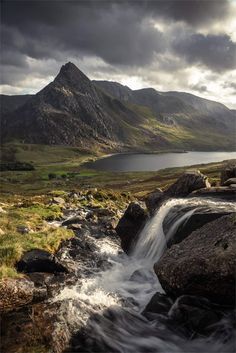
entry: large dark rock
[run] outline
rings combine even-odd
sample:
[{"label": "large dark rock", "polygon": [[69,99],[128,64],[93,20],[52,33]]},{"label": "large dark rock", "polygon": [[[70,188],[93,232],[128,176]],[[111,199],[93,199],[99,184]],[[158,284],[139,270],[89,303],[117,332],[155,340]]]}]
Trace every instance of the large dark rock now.
[{"label": "large dark rock", "polygon": [[127,253],[129,253],[137,237],[137,236],[143,228],[148,218],[148,217],[145,210],[137,203],[132,202],[128,207],[123,216],[120,220],[116,228],[116,231],[121,240],[121,246],[123,250]]},{"label": "large dark rock", "polygon": [[210,189],[210,184],[206,176],[205,176],[198,171],[189,171],[180,176],[175,183],[170,186],[166,191],[162,192],[162,190],[158,189],[152,192],[146,196],[145,200],[146,206],[150,215],[154,215],[155,211],[167,200],[172,197],[181,197],[186,196],[193,192],[193,191],[198,190],[204,188]]},{"label": "large dark rock", "polygon": [[35,249],[27,252],[23,256],[16,266],[18,271],[23,272],[29,273],[34,272],[45,272],[50,273],[67,272],[67,270],[57,259],[54,255],[44,250]]},{"label": "large dark rock", "polygon": [[169,196],[186,196],[192,192],[196,190],[204,188],[208,188],[210,187],[210,183],[207,179],[207,177],[198,171],[188,171],[190,172],[185,172],[179,179],[166,190],[165,194]]},{"label": "large dark rock", "polygon": [[161,284],[166,293],[175,297],[186,294],[206,297],[215,302],[227,305],[233,305],[235,301],[235,279],[236,275],[235,271],[236,265],[236,224],[235,215],[227,215],[207,224],[194,232],[179,244],[176,244],[166,251],[158,263],[155,264],[154,268]]},{"label": "large dark rock", "polygon": [[216,330],[215,326],[223,317],[226,313],[224,308],[212,303],[205,298],[186,295],[182,295],[184,296],[179,297],[173,305],[168,314],[171,321],[177,326],[181,326],[185,328],[192,338],[197,334],[207,336],[212,333]]},{"label": "large dark rock", "polygon": [[165,195],[161,189],[158,189],[148,194],[145,198],[145,202],[148,212],[149,210],[150,215],[154,215],[156,209],[161,205],[165,198]]},{"label": "large dark rock", "polygon": [[198,190],[195,191],[191,193],[191,197],[195,197],[193,196],[200,197],[209,197],[222,200],[229,201],[234,201],[236,197],[236,188],[232,187],[232,185],[230,186],[225,186],[217,187],[205,188]]},{"label": "large dark rock", "polygon": [[236,177],[228,179],[224,182],[223,186],[224,185],[225,186],[236,185]]},{"label": "large dark rock", "polygon": [[148,313],[165,314],[167,315],[170,309],[173,304],[173,300],[170,298],[165,294],[157,292],[158,293],[155,293],[145,308],[143,312],[143,315],[146,315]]},{"label": "large dark rock", "polygon": [[207,213],[199,212],[193,214],[182,224],[179,227],[175,233],[167,242],[167,246],[170,247],[174,244],[180,243],[182,241],[186,238],[194,231],[200,228],[206,224],[226,215],[227,215],[233,212],[229,212],[215,213],[217,212]]},{"label": "large dark rock", "polygon": [[224,168],[221,173],[221,185],[225,185],[224,184],[227,180],[231,178],[235,178],[236,176],[236,164],[234,165],[229,165]]},{"label": "large dark rock", "polygon": [[231,308],[221,306],[211,302],[207,298],[187,295],[181,296],[174,301],[165,294],[162,294],[157,292],[151,299],[142,313],[148,320],[158,320],[163,323],[165,327],[186,337],[191,339],[202,336],[202,335],[207,336],[217,332],[217,325],[219,326],[220,321],[224,317],[228,322],[230,329],[233,329],[233,321],[229,319],[232,314]]}]

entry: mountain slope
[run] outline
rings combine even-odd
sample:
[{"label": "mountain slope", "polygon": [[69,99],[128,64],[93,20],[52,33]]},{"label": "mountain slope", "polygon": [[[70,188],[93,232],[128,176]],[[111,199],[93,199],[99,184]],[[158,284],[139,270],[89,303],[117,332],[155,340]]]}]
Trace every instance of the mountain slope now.
[{"label": "mountain slope", "polygon": [[7,96],[9,95],[0,94],[1,116],[9,112],[11,112],[15,110],[26,103],[33,95],[15,95]]},{"label": "mountain slope", "polygon": [[[152,88],[133,91],[129,88],[115,82],[101,81],[91,81],[73,63],[66,63],[52,82],[34,96],[26,97],[20,96],[18,100],[12,96],[4,99],[8,101],[6,106],[10,107],[11,98],[17,102],[17,109],[13,111],[8,110],[2,117],[1,128],[1,140],[6,141],[16,140],[27,143],[32,143],[77,146],[87,150],[120,151],[152,151],[161,149],[212,150],[235,150],[235,114],[223,105],[181,92],[158,92]],[[20,103],[25,99],[24,105]]]},{"label": "mountain slope", "polygon": [[[183,145],[195,148],[211,148],[215,149],[220,148],[225,148],[233,150],[236,148],[235,142],[236,124],[235,113],[222,104],[202,98],[196,96],[185,92],[159,92],[151,88],[136,90],[132,90],[125,86],[113,82],[105,81],[93,81],[96,86],[102,89],[107,93],[118,98],[124,97],[122,100],[127,104],[135,105],[134,110],[137,110],[137,105],[142,107],[149,110],[149,116],[155,117],[157,123],[163,124],[161,129],[166,131],[166,137],[171,130],[181,138],[181,130],[186,137],[186,133],[189,138],[184,138]],[[169,125],[169,129],[165,128]]]},{"label": "mountain slope", "polygon": [[136,145],[139,141],[141,131],[135,131],[134,125],[142,121],[142,117],[129,109],[118,100],[105,94],[99,89],[72,63],[66,63],[61,69],[55,80],[21,106],[15,111],[7,115],[4,120],[3,127],[3,137],[7,140],[15,138],[31,143],[56,144],[64,144],[75,145],[90,149],[99,145],[117,148],[127,145]]}]

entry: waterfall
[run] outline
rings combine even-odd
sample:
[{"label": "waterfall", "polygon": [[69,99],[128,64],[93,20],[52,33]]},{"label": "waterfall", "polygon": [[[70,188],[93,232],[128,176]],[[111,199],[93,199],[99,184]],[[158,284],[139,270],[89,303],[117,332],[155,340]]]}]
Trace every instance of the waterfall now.
[{"label": "waterfall", "polygon": [[[75,287],[63,290],[55,300],[72,299],[79,305],[80,310],[84,310],[83,316],[75,307],[72,314],[74,322],[81,320],[84,327],[82,337],[86,336],[90,339],[82,344],[80,334],[78,334],[78,346],[83,345],[74,352],[98,352],[109,353],[113,352],[126,353],[153,353],[162,352],[166,353],[179,352],[196,352],[201,349],[210,352],[233,352],[232,341],[228,346],[214,337],[206,339],[205,338],[189,341],[175,333],[171,332],[162,319],[147,320],[141,313],[153,295],[157,292],[163,292],[153,268],[154,263],[158,261],[165,250],[167,241],[175,234],[177,228],[195,212],[201,210],[208,212],[212,210],[224,211],[234,210],[234,204],[229,202],[222,202],[205,199],[172,199],[163,204],[153,217],[149,220],[140,234],[130,256],[114,250],[111,242],[108,247],[106,239],[97,239],[102,256],[108,258],[110,265],[108,269],[82,279]],[[167,216],[170,216],[170,227],[165,235],[163,228],[163,223]]]}]

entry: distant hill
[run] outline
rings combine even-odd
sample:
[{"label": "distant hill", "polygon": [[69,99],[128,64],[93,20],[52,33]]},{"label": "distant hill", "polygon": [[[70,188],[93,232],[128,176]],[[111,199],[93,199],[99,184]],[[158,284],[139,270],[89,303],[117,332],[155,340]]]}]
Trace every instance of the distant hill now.
[{"label": "distant hill", "polygon": [[11,112],[15,110],[27,102],[33,95],[13,95],[9,96],[9,95],[0,94],[0,101],[1,111],[1,115],[3,115],[9,112]]},{"label": "distant hill", "polygon": [[[175,125],[177,134],[177,127],[182,128],[182,136],[179,130],[179,137],[183,139],[183,142],[189,144],[186,140],[188,140],[187,134],[192,141],[193,148],[200,148],[205,145],[207,149],[211,148],[216,148],[222,146],[234,150],[236,147],[235,140],[236,126],[235,111],[228,108],[223,104],[196,96],[188,93],[171,91],[167,92],[159,92],[152,88],[133,90],[116,82],[108,81],[93,81],[95,85],[111,96],[116,97],[127,104],[135,105],[134,110],[137,110],[137,105],[141,110],[141,105],[149,116],[155,117],[157,121],[170,126],[169,133]],[[216,141],[221,136],[225,141]],[[166,129],[163,125],[161,129]],[[198,137],[198,144],[196,140]]]},{"label": "distant hill", "polygon": [[78,146],[87,150],[122,151],[152,151],[161,149],[230,150],[234,150],[235,124],[235,114],[222,104],[181,92],[158,92],[152,88],[139,90],[133,90],[116,82],[100,81],[91,81],[72,63],[64,64],[59,73],[53,81],[35,95],[19,96],[1,96],[2,107],[1,122],[1,137],[3,141],[16,140],[27,143],[66,145]]}]

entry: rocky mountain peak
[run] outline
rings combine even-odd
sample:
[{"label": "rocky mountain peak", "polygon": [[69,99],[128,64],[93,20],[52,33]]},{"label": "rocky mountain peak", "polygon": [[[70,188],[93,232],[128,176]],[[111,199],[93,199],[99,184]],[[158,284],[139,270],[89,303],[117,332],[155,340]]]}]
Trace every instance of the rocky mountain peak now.
[{"label": "rocky mountain peak", "polygon": [[69,62],[62,66],[59,73],[56,77],[54,81],[55,82],[61,84],[61,85],[70,87],[76,89],[81,90],[81,88],[85,89],[86,85],[91,85],[91,82],[87,76],[81,71],[80,71],[76,65],[70,62]]}]

